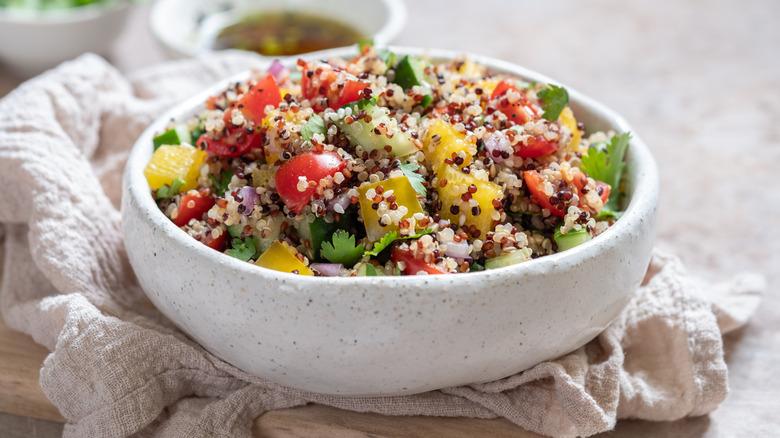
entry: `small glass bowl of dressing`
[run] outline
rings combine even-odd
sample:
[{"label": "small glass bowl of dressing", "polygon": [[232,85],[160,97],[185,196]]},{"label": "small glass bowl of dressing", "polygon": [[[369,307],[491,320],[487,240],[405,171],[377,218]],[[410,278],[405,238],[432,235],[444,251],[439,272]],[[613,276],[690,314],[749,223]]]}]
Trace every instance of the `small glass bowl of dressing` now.
[{"label": "small glass bowl of dressing", "polygon": [[387,45],[402,29],[406,18],[406,8],[402,0],[296,0],[283,2],[267,0],[233,0],[223,1],[203,0],[158,0],[153,6],[150,18],[152,31],[171,57],[188,57],[212,51],[233,49],[253,51],[269,57],[289,56],[351,45],[364,41],[370,41],[379,46]]}]

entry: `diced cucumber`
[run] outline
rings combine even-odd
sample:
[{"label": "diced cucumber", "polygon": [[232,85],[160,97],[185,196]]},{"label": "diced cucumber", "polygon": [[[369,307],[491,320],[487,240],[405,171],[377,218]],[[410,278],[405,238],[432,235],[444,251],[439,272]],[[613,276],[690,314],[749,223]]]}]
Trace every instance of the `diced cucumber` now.
[{"label": "diced cucumber", "polygon": [[356,272],[356,276],[376,276],[380,275],[374,265],[370,263],[361,263],[358,268]]},{"label": "diced cucumber", "polygon": [[[398,127],[397,121],[390,117],[388,108],[377,106],[374,102],[368,99],[364,99],[350,106],[354,115],[364,110],[371,119],[369,123],[361,119],[349,124],[343,119],[337,122],[338,126],[347,136],[354,146],[359,145],[368,151],[384,149],[386,145],[391,147],[391,153],[398,157],[406,156],[418,150],[410,133],[401,131]],[[378,132],[380,124],[393,132],[392,137]]]},{"label": "diced cucumber", "polygon": [[395,68],[395,77],[394,82],[400,86],[406,91],[414,86],[420,86],[427,87],[431,86],[426,82],[424,69],[431,64],[417,56],[405,55],[398,63]]},{"label": "diced cucumber", "polygon": [[280,214],[278,217],[270,216],[266,217],[267,227],[265,238],[258,234],[257,248],[260,253],[265,252],[271,245],[275,241],[279,238],[280,229],[282,224],[285,220]]},{"label": "diced cucumber", "polygon": [[530,259],[532,252],[530,248],[526,247],[521,249],[489,259],[485,260],[485,269],[493,269],[508,266],[515,264],[524,262]]},{"label": "diced cucumber", "polygon": [[183,143],[191,144],[192,140],[190,132],[188,128],[185,124],[179,124],[152,139],[155,151],[160,145],[179,145]]},{"label": "diced cucumber", "polygon": [[231,237],[238,238],[240,238],[244,228],[244,224],[238,223],[233,225],[227,226],[227,229]]},{"label": "diced cucumber", "polygon": [[559,252],[567,250],[591,240],[591,237],[585,228],[578,230],[571,230],[565,234],[561,234],[560,227],[555,229],[554,239],[557,244]]},{"label": "diced cucumber", "polygon": [[400,86],[406,91],[415,86],[419,86],[427,91],[423,99],[419,104],[424,108],[432,102],[431,92],[431,86],[426,79],[424,69],[430,65],[430,63],[421,58],[411,55],[407,55],[398,62],[395,68],[395,78],[394,82]]}]

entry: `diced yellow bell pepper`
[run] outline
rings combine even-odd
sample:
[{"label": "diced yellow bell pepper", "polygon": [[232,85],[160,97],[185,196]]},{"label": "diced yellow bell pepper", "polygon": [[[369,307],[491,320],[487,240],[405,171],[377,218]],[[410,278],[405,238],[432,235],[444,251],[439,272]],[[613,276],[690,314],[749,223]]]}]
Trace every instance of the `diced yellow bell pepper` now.
[{"label": "diced yellow bell pepper", "polygon": [[313,271],[298,259],[293,253],[294,249],[289,247],[275,239],[271,245],[255,262],[256,265],[269,269],[278,271],[291,273],[295,271],[300,275],[314,275]]},{"label": "diced yellow bell pepper", "polygon": [[458,132],[447,122],[441,119],[435,119],[431,124],[424,139],[424,145],[423,150],[431,168],[436,171],[441,167],[445,165],[445,159],[452,159],[454,153],[463,158],[463,162],[458,167],[462,168],[469,165],[477,151],[476,144],[466,141],[466,135]]},{"label": "diced yellow bell pepper", "polygon": [[[497,210],[493,204],[493,200],[503,198],[502,187],[492,182],[480,180],[471,175],[465,174],[453,166],[444,166],[438,174],[439,182],[436,187],[439,199],[442,203],[442,207],[439,213],[442,218],[450,220],[452,224],[461,225],[460,218],[465,214],[465,221],[462,225],[466,227],[473,225],[480,231],[480,237],[484,238],[485,234],[493,228],[493,215]],[[469,196],[478,202],[478,206],[471,207],[469,201],[463,201],[462,196],[469,191],[471,184],[477,189]],[[446,179],[446,186],[441,186],[444,179]]]},{"label": "diced yellow bell pepper", "polygon": [[558,117],[561,124],[569,129],[572,133],[572,137],[566,147],[566,151],[570,152],[574,152],[578,151],[581,141],[581,135],[577,126],[577,122],[570,107],[566,106]]},{"label": "diced yellow bell pepper", "polygon": [[477,82],[476,86],[482,89],[484,95],[490,96],[493,92],[497,86],[499,82],[497,79],[491,79],[485,79]]},{"label": "diced yellow bell pepper", "polygon": [[151,189],[156,190],[165,185],[170,185],[174,179],[179,178],[186,182],[180,187],[179,192],[185,192],[197,187],[197,179],[199,175],[199,167],[207,158],[207,152],[186,144],[184,145],[161,145],[154,153],[143,171]]},{"label": "diced yellow bell pepper", "polygon": [[398,225],[391,222],[385,226],[381,226],[379,222],[381,218],[377,210],[373,209],[373,200],[367,198],[366,193],[371,189],[375,190],[382,185],[385,194],[392,189],[392,196],[395,196],[395,202],[399,207],[403,206],[408,209],[407,213],[402,216],[401,220],[410,218],[414,214],[423,212],[414,189],[406,176],[401,176],[375,183],[362,185],[358,190],[362,217],[369,241],[374,242],[378,241],[385,235],[393,231],[399,231]]}]

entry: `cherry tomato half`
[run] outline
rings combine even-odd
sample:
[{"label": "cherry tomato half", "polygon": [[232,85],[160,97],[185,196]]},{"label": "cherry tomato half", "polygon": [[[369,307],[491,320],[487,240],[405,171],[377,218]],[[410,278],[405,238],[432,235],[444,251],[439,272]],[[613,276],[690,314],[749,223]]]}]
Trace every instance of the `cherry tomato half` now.
[{"label": "cherry tomato half", "polygon": [[183,196],[179,204],[178,215],[174,221],[177,226],[181,227],[189,223],[191,219],[201,220],[204,214],[215,204],[215,200],[209,196],[203,195],[198,192],[193,192]]},{"label": "cherry tomato half", "polygon": [[275,179],[276,189],[283,202],[292,212],[299,213],[308,204],[318,185],[307,184],[303,190],[299,190],[300,177],[305,177],[305,181],[318,183],[322,179],[328,176],[332,176],[345,167],[346,163],[336,152],[320,152],[310,151],[294,157],[280,166],[276,174]]},{"label": "cherry tomato half", "polygon": [[405,266],[404,272],[408,275],[415,275],[421,271],[425,272],[430,275],[440,274],[444,274],[446,273],[437,268],[420,260],[415,259],[411,251],[407,249],[406,250],[400,249],[397,245],[391,249],[391,259],[395,262],[403,262]]},{"label": "cherry tomato half", "polygon": [[524,180],[529,191],[534,200],[543,208],[548,209],[553,214],[559,216],[565,216],[565,212],[553,206],[550,201],[548,196],[546,195],[541,186],[543,182],[541,175],[535,170],[527,170],[523,172]]},{"label": "cherry tomato half", "polygon": [[[529,108],[533,113],[535,118],[538,118],[538,114],[529,101],[525,96],[510,80],[506,79],[498,84],[491,95],[491,99],[495,100],[499,98],[497,109],[507,116],[508,120],[513,122],[518,125],[522,125],[532,119],[523,108]],[[520,94],[520,99],[514,103],[510,103],[507,99],[499,99],[501,97],[511,90]]]},{"label": "cherry tomato half", "polygon": [[525,144],[518,143],[517,146],[519,146],[513,154],[522,158],[536,158],[551,154],[557,150],[558,146],[557,142],[549,142],[541,136],[529,137]]}]

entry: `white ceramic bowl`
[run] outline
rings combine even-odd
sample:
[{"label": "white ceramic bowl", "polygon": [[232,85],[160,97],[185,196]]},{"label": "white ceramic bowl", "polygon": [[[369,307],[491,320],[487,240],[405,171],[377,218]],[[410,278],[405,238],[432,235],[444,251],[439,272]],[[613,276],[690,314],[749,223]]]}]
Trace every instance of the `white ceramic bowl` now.
[{"label": "white ceramic bowl", "polygon": [[128,1],[119,1],[108,4],[97,4],[67,9],[39,11],[18,11],[0,7],[0,60],[8,70],[22,77],[29,77],[87,52],[105,55],[124,28],[131,6]]},{"label": "white ceramic bowl", "polygon": [[[376,45],[383,46],[388,45],[394,37],[400,33],[406,20],[406,8],[403,0],[297,0],[282,2],[275,0],[157,0],[151,9],[150,20],[151,31],[171,58],[192,57],[212,50],[202,41],[216,32],[215,25],[224,20],[226,11],[251,12],[288,10],[298,10],[332,19],[353,25],[366,36],[371,37]],[[215,21],[208,18],[220,15]]]},{"label": "white ceramic bowl", "polygon": [[[158,210],[142,172],[152,153],[152,138],[171,118],[184,119],[197,114],[206,98],[229,83],[249,76],[245,74],[211,88],[162,115],[139,138],[130,155],[123,181],[122,216],[128,254],[140,283],[155,306],[194,339],[217,356],[250,373],[292,387],[321,393],[351,395],[405,394],[501,378],[572,351],[590,341],[610,323],[626,305],[645,274],[653,243],[659,187],[657,168],[647,147],[624,119],[593,100],[569,88],[574,113],[593,130],[631,131],[633,136],[628,155],[628,207],[621,219],[600,236],[571,250],[503,268],[467,274],[429,276],[332,278],[300,276],[263,269],[217,252],[187,236]],[[550,82],[549,78],[512,64],[480,56],[472,56],[478,63],[534,81]],[[429,53],[433,59],[451,59],[455,53],[392,47],[398,53]],[[342,49],[329,55],[350,54]]]}]

